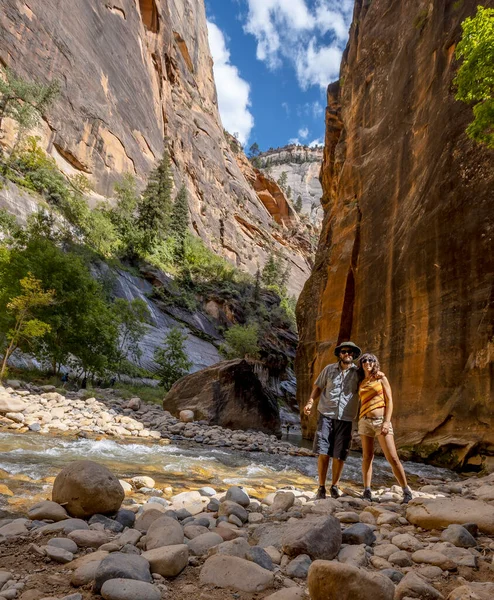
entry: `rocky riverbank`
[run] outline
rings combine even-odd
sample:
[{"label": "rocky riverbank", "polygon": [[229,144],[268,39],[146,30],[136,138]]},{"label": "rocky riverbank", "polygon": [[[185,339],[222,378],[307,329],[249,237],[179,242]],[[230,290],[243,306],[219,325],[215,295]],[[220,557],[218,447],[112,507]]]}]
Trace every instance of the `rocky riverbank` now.
[{"label": "rocky riverbank", "polygon": [[222,492],[208,487],[172,495],[167,499],[159,495],[145,496],[154,486],[153,480],[143,475],[122,483],[126,493],[112,474],[96,463],[81,461],[65,468],[55,481],[52,496],[60,502],[44,501],[33,505],[25,516],[5,515],[0,521],[0,600],[85,600],[102,596],[107,600],[191,600],[262,599],[279,600],[403,600],[407,599],[490,600],[494,595],[494,475],[457,482],[432,482],[420,490],[410,505],[400,505],[393,489],[373,503],[351,496],[315,501],[313,490],[279,489],[264,497],[236,485]]},{"label": "rocky riverbank", "polygon": [[38,386],[10,380],[8,387],[0,387],[0,428],[21,433],[29,432],[92,436],[108,436],[125,439],[188,440],[204,445],[245,451],[268,452],[272,454],[311,455],[310,451],[279,440],[275,436],[254,431],[232,430],[215,425],[210,427],[205,421],[193,421],[194,415],[187,410],[180,420],[158,406],[144,403],[138,398],[122,399],[117,389],[98,389],[92,390],[97,397],[90,397],[87,390],[59,393],[54,386]]}]

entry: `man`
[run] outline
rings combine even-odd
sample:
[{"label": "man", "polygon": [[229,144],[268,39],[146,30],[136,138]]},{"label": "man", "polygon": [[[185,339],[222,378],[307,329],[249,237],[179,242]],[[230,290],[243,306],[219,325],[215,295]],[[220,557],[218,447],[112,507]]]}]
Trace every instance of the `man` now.
[{"label": "man", "polygon": [[305,415],[310,415],[314,402],[319,399],[318,408],[318,420],[317,429],[314,441],[313,451],[318,454],[318,465],[319,487],[317,492],[316,499],[326,498],[326,478],[328,470],[330,457],[332,457],[332,483],[330,491],[331,497],[337,498],[341,495],[338,486],[345,460],[348,456],[351,441],[352,429],[352,422],[357,419],[359,404],[357,367],[352,363],[361,355],[361,349],[352,342],[345,342],[338,345],[335,349],[335,355],[338,359],[337,363],[327,365],[321,372],[315,382],[309,401],[304,409]]}]

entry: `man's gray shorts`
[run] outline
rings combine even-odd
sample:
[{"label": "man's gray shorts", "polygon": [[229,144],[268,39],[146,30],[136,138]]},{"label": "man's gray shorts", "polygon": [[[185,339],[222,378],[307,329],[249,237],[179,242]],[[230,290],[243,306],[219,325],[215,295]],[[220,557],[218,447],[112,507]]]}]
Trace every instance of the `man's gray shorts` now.
[{"label": "man's gray shorts", "polygon": [[313,445],[313,452],[319,455],[321,454],[326,455],[345,461],[348,456],[352,437],[352,422],[333,419],[318,412],[318,423]]}]

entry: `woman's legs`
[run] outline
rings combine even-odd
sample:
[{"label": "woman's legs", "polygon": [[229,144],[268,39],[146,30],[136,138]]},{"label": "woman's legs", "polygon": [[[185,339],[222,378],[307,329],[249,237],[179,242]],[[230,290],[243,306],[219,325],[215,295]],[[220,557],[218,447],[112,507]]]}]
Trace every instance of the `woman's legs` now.
[{"label": "woman's legs", "polygon": [[363,478],[364,488],[370,488],[371,484],[372,476],[372,464],[374,456],[374,438],[369,436],[361,435],[362,449],[363,453],[362,460],[362,474]]},{"label": "woman's legs", "polygon": [[397,453],[393,435],[387,434],[389,435],[379,435],[378,440],[388,462],[389,463],[398,482],[402,488],[407,488],[407,482],[406,475]]}]

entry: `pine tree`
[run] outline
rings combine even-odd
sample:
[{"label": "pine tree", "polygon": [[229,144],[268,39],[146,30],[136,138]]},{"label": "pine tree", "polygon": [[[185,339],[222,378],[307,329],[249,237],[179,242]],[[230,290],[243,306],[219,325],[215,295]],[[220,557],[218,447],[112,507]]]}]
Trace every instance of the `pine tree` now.
[{"label": "pine tree", "polygon": [[189,212],[187,192],[185,185],[182,185],[173,205],[170,222],[170,232],[172,236],[176,241],[175,254],[178,262],[182,264],[185,254],[185,240],[188,228],[189,220]]},{"label": "pine tree", "polygon": [[294,207],[297,213],[300,213],[302,209],[302,199],[301,195],[299,195],[294,205]]},{"label": "pine tree", "polygon": [[171,172],[170,159],[168,152],[165,150],[162,158],[155,169],[150,173],[147,185],[138,205],[138,211],[137,226],[143,235],[142,243],[142,250],[145,254],[151,252],[159,239],[163,239],[166,235],[170,222],[170,216],[172,208],[171,195],[173,184]]},{"label": "pine tree", "polygon": [[288,199],[291,199],[292,191],[291,187],[289,185],[286,190],[286,195]]},{"label": "pine tree", "polygon": [[285,171],[283,171],[280,176],[277,182],[280,188],[285,192],[286,188],[287,180],[287,172]]},{"label": "pine tree", "polygon": [[154,358],[158,366],[157,373],[160,377],[160,382],[167,392],[176,381],[187,374],[192,364],[189,360],[184,345],[188,336],[177,327],[172,327],[165,337],[165,343],[164,347],[155,349]]}]

